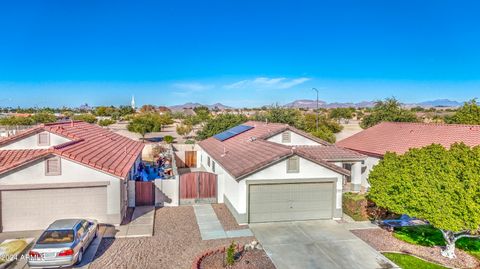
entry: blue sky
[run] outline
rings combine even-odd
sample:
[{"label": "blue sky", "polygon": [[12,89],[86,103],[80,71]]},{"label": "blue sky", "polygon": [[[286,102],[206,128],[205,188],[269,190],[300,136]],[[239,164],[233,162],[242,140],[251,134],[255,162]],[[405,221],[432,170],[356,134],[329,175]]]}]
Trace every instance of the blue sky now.
[{"label": "blue sky", "polygon": [[93,105],[127,104],[133,93],[140,104],[172,105],[189,101],[208,103],[220,102],[234,106],[254,106],[278,102],[284,103],[297,99],[312,99],[316,96],[310,87],[320,88],[320,98],[329,102],[355,102],[395,96],[406,103],[443,98],[461,101],[479,96],[480,83],[480,22],[478,1],[300,1],[73,1],[47,1],[4,1],[0,6],[0,106],[75,106],[86,102]]}]

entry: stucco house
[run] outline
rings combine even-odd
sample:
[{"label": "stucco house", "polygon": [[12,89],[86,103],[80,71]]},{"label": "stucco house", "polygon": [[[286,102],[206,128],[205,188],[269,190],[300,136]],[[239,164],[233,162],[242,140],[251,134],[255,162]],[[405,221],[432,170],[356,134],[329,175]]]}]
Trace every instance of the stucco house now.
[{"label": "stucco house", "polygon": [[245,223],[316,219],[342,218],[342,194],[344,190],[358,190],[361,182],[361,164],[366,157],[356,152],[338,147],[285,124],[279,124],[250,121],[202,141],[199,144],[200,149],[197,156],[198,166],[209,172],[217,174],[218,182],[217,201],[226,205],[239,223]]},{"label": "stucco house", "polygon": [[43,229],[55,219],[77,217],[93,218],[105,223],[120,224],[126,213],[128,197],[127,180],[135,174],[137,165],[141,160],[143,144],[111,132],[101,127],[83,122],[74,121],[41,125],[16,135],[0,140],[0,188],[1,218],[0,222],[2,231],[32,230]]},{"label": "stucco house", "polygon": [[362,187],[369,187],[368,180],[368,175],[373,168],[383,157],[388,152],[394,152],[398,154],[402,154],[406,152],[411,148],[419,148],[433,144],[440,144],[447,148],[456,142],[462,142],[469,146],[475,146],[480,145],[480,125],[441,124],[433,123],[412,123],[390,122],[383,122],[336,143],[336,145],[352,150],[367,156],[362,169]]}]

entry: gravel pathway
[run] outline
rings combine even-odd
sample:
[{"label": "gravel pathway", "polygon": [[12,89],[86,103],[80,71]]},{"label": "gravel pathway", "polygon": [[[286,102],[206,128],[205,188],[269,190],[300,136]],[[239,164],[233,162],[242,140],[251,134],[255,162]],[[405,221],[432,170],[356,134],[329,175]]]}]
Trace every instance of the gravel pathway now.
[{"label": "gravel pathway", "polygon": [[415,245],[407,243],[396,238],[389,232],[382,229],[364,229],[360,230],[352,230],[351,232],[366,242],[380,252],[400,252],[414,255],[433,262],[456,268],[479,268],[480,264],[475,258],[460,250],[456,249],[457,258],[452,260],[444,257],[440,254],[441,248],[439,247],[428,247]]},{"label": "gravel pathway", "polygon": [[[232,239],[213,240],[202,241],[200,235],[192,206],[179,206],[181,207],[161,208],[156,210],[154,233],[154,237],[138,238],[110,239],[103,239],[95,258],[89,269],[130,268],[137,268],[148,269],[153,268],[174,269],[189,269],[195,257],[203,251],[207,249],[228,246],[232,241]],[[234,242],[248,243],[255,239],[254,237],[234,238]]]},{"label": "gravel pathway", "polygon": [[239,225],[225,204],[212,204],[212,206],[217,216],[225,231],[238,230],[247,229],[249,225]]}]

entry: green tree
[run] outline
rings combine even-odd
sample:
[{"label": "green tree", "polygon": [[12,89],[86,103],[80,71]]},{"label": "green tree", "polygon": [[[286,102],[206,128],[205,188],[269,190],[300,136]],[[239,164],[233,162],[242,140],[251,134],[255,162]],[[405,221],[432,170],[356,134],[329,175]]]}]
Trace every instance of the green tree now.
[{"label": "green tree", "polygon": [[443,146],[434,144],[420,149],[412,149],[403,155],[398,155],[394,153],[387,153],[382,161],[374,167],[369,176],[369,182],[372,186],[368,196],[379,206],[400,214],[404,214],[421,219],[426,220],[435,227],[441,230],[447,246],[442,252],[445,257],[455,258],[455,242],[459,239],[465,237],[479,237],[480,217],[480,146],[471,148],[463,144],[454,144],[447,150]]},{"label": "green tree", "polygon": [[447,123],[464,124],[472,124],[479,125],[480,123],[480,107],[477,102],[476,99],[472,99],[471,101],[465,102],[463,106],[457,110],[455,114],[451,117],[446,117],[445,120]]},{"label": "green tree", "polygon": [[327,127],[323,125],[321,127],[320,125],[318,131],[312,131],[311,133],[312,135],[330,143],[335,143],[336,139],[336,138],[333,132]]},{"label": "green tree", "polygon": [[102,119],[98,121],[98,125],[103,126],[101,127],[105,127],[113,124],[117,122],[116,121],[112,119],[108,119],[109,118],[105,119]]},{"label": "green tree", "polygon": [[31,118],[33,117],[28,117],[10,116],[12,117],[0,118],[0,125],[10,126],[31,125],[35,124],[35,121]]},{"label": "green tree", "polygon": [[202,140],[224,131],[230,128],[234,127],[247,121],[247,117],[245,115],[227,114],[218,115],[214,118],[209,119],[206,123],[204,127],[199,131],[197,135],[197,139]]},{"label": "green tree", "polygon": [[[295,127],[308,132],[315,132],[316,130],[316,113],[307,113],[302,116],[304,117],[296,121]],[[332,133],[336,133],[340,132],[343,128],[344,127],[337,122],[328,118],[324,115],[319,115],[319,130],[325,127]]]},{"label": "green tree", "polygon": [[261,113],[256,113],[253,117],[254,120],[259,121],[263,121],[263,122],[267,121],[273,123],[283,123],[288,124],[292,126],[296,126],[301,119],[302,115],[300,111],[296,109],[288,108],[284,108],[276,105]]},{"label": "green tree", "polygon": [[94,123],[98,120],[96,118],[93,114],[86,113],[82,114],[74,115],[73,118],[74,120],[78,120],[93,124]]},{"label": "green tree", "polygon": [[347,120],[352,119],[355,111],[355,109],[350,107],[348,108],[334,108],[330,110],[329,117],[338,121],[343,120],[341,119]]},{"label": "green tree", "polygon": [[142,140],[144,140],[147,133],[154,132],[160,132],[165,125],[172,124],[173,122],[171,118],[168,114],[162,115],[157,114],[159,113],[143,113],[133,117],[127,126],[127,129],[132,132],[138,133],[142,136]]},{"label": "green tree", "polygon": [[383,101],[377,101],[371,112],[371,114],[364,116],[360,124],[361,127],[365,129],[375,125],[381,122],[417,122],[418,120],[416,116],[412,111],[408,110],[402,108],[398,100],[394,98],[388,98]]},{"label": "green tree", "polygon": [[34,121],[37,123],[47,123],[56,122],[57,120],[56,116],[52,113],[48,112],[40,112],[33,115],[32,116],[33,121]]},{"label": "green tree", "polygon": [[177,134],[178,134],[183,137],[187,136],[192,130],[193,129],[191,125],[179,124],[178,126],[177,124],[176,130]]},{"label": "green tree", "polygon": [[199,122],[203,123],[207,121],[211,118],[211,115],[209,110],[208,107],[204,106],[199,106],[192,109],[195,111],[196,115],[195,115],[197,118]]}]

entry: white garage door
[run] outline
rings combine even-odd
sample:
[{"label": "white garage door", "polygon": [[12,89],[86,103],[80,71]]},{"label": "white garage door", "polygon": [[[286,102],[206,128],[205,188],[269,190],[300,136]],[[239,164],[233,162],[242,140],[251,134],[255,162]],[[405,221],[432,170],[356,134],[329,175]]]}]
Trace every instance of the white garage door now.
[{"label": "white garage door", "polygon": [[334,184],[331,182],[323,182],[321,183],[302,183],[280,184],[271,184],[249,185],[249,223],[259,222],[283,221],[302,220],[325,219],[332,219],[333,209]]},{"label": "white garage door", "polygon": [[106,186],[101,187],[94,187],[72,188],[24,190],[7,190],[1,191],[1,218],[3,231],[36,230],[43,230],[56,219],[69,218],[84,218],[105,219],[107,210],[107,197]]}]

